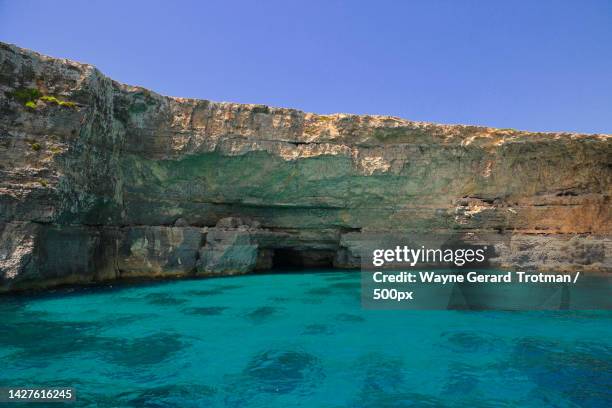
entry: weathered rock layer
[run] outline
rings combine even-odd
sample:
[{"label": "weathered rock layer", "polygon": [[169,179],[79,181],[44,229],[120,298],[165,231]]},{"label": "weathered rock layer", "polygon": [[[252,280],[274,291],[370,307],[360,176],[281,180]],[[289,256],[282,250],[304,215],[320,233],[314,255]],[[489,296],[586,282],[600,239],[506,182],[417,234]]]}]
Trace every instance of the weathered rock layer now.
[{"label": "weathered rock layer", "polygon": [[420,123],[387,116],[319,115],[288,109],[161,96],[146,89],[116,83],[89,65],[45,56],[0,42],[0,291],[136,277],[246,273],[276,266],[359,266],[359,244],[376,232],[486,232],[499,238],[493,265],[550,270],[611,271],[611,234],[612,136],[563,133],[535,133],[485,127]]}]

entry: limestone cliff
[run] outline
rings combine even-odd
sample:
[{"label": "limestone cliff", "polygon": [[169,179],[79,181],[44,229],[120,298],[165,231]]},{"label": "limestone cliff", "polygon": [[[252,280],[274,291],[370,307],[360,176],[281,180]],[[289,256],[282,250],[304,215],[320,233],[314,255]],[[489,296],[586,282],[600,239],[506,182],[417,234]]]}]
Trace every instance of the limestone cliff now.
[{"label": "limestone cliff", "polygon": [[495,260],[496,265],[551,270],[611,271],[612,136],[563,133],[535,133],[487,127],[422,123],[387,116],[319,115],[289,109],[169,97],[113,81],[89,65],[45,56],[0,42],[0,291],[136,277],[245,273],[281,265],[358,267],[360,242],[371,233],[395,231],[484,231],[500,237]]}]

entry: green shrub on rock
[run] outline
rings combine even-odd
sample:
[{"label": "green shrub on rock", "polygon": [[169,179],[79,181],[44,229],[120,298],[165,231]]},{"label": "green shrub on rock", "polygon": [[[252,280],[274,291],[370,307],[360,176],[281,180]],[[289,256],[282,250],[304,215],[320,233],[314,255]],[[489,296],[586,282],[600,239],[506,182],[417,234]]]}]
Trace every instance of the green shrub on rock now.
[{"label": "green shrub on rock", "polygon": [[35,103],[37,99],[41,97],[42,93],[38,89],[34,88],[20,88],[10,92],[9,91],[9,96],[21,102],[26,106],[29,106],[28,103]]},{"label": "green shrub on rock", "polygon": [[39,97],[42,101],[55,104],[59,106],[73,108],[77,106],[74,102],[64,101],[60,100],[54,96],[51,96],[46,95]]},{"label": "green shrub on rock", "polygon": [[5,93],[10,97],[22,103],[27,107],[32,109],[36,108],[36,103],[39,99],[47,103],[51,103],[62,107],[73,108],[77,106],[75,102],[65,101],[61,100],[54,96],[44,95],[38,89],[34,88],[20,88],[10,92]]}]

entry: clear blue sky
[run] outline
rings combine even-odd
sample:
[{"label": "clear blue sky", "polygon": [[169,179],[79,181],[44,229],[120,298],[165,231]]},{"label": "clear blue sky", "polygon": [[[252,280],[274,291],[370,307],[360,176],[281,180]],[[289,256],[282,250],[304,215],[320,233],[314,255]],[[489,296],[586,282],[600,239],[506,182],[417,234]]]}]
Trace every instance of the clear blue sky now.
[{"label": "clear blue sky", "polygon": [[52,55],[94,64],[110,77],[126,83],[141,85],[167,95],[291,107],[318,113],[340,112],[396,115],[407,119],[448,123],[480,124],[508,128],[612,133],[612,0],[438,1],[236,1],[54,1],[0,0],[0,40]]}]

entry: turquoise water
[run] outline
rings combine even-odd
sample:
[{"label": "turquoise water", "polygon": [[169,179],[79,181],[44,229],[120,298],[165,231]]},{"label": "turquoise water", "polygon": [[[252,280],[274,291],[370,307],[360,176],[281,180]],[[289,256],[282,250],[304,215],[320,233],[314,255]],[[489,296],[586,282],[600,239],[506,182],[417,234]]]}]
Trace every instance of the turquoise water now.
[{"label": "turquoise water", "polygon": [[78,406],[121,407],[482,407],[612,407],[612,312],[536,312],[370,311],[361,309],[359,273],[322,272],[179,281],[67,291],[32,297],[0,298],[0,386],[75,386]]}]

